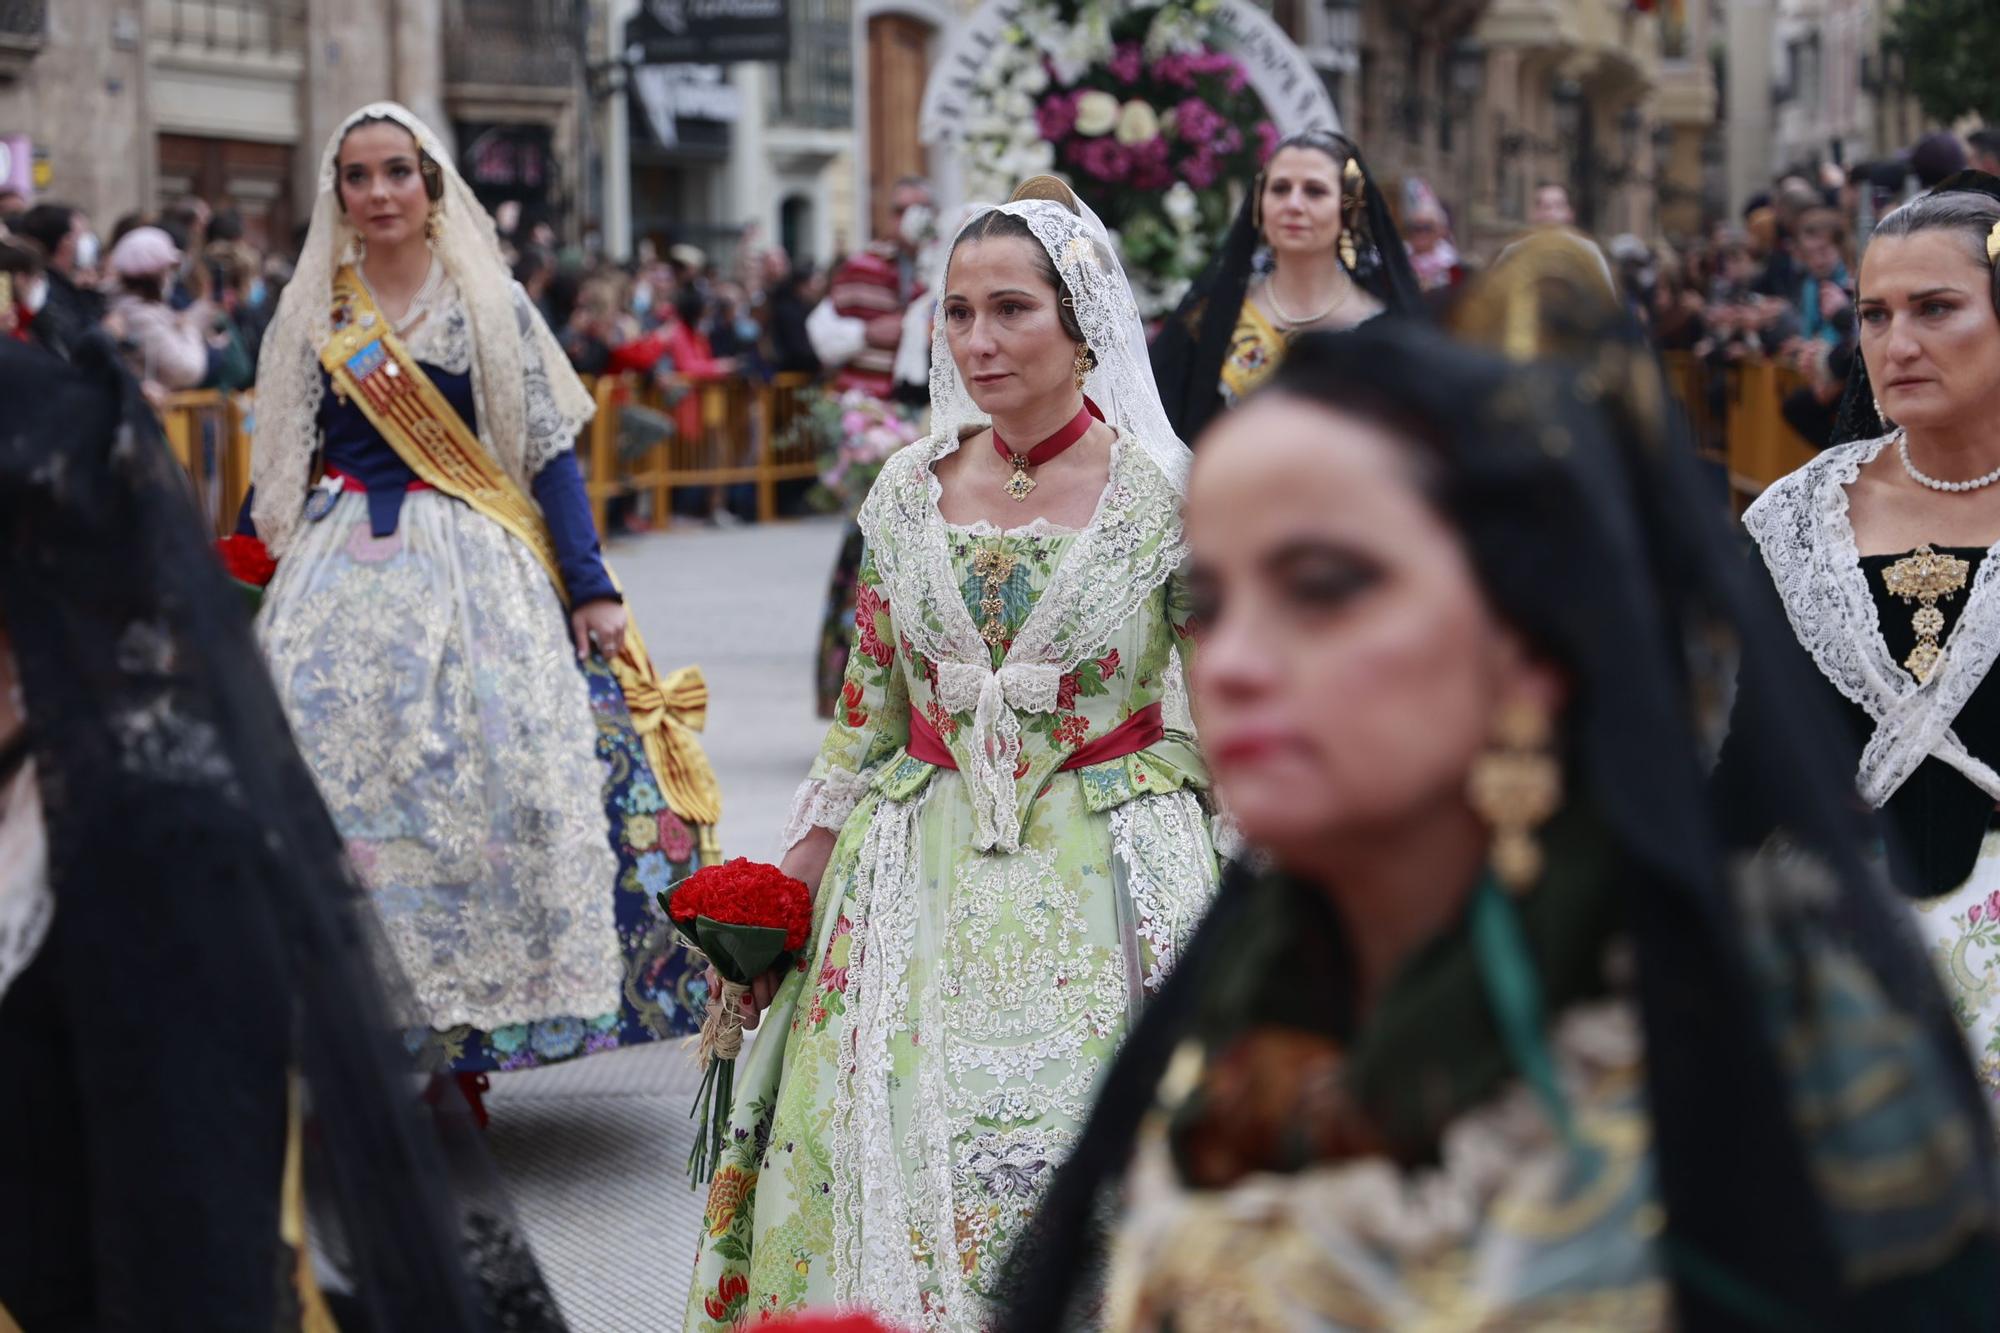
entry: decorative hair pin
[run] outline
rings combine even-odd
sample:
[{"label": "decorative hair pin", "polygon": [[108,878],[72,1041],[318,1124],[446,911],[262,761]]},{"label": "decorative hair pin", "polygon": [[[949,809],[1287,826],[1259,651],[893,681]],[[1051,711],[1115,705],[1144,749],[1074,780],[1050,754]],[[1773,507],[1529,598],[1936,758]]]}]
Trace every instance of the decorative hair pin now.
[{"label": "decorative hair pin", "polygon": [[2000,264],[2000,221],[1996,221],[1986,239],[1986,253],[1990,264]]}]

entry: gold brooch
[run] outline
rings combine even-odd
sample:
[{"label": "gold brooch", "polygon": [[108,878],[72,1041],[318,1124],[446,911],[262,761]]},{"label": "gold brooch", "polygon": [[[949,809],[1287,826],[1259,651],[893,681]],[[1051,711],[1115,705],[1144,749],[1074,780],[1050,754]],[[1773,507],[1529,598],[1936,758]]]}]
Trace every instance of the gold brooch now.
[{"label": "gold brooch", "polygon": [[1885,587],[1893,595],[1918,604],[1911,623],[1918,640],[1903,664],[1920,685],[1929,679],[1944,654],[1939,639],[1946,622],[1936,602],[1952,597],[1966,586],[1970,567],[1968,561],[1936,552],[1927,543],[1886,568],[1883,573]]},{"label": "gold brooch", "polygon": [[1004,618],[1005,603],[1001,595],[1002,588],[1014,572],[1018,561],[1015,555],[997,547],[980,550],[975,556],[972,565],[973,574],[985,581],[979,606],[985,618],[980,628],[981,637],[990,646],[997,647],[1005,640],[1007,627]]}]

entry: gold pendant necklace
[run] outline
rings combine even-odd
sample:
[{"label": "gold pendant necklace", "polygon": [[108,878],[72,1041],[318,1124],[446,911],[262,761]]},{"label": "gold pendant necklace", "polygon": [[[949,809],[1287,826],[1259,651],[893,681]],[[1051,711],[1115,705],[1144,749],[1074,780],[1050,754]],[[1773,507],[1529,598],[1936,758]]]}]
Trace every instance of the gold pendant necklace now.
[{"label": "gold pendant necklace", "polygon": [[1037,484],[1027,473],[1028,460],[1021,455],[1011,455],[1010,461],[1014,471],[1003,488],[1010,497],[1017,502],[1024,501]]},{"label": "gold pendant necklace", "polygon": [[1911,624],[1918,640],[1903,664],[1919,684],[1927,682],[1944,654],[1939,640],[1945,626],[1944,614],[1936,607],[1940,598],[1948,600],[1966,586],[1970,565],[1966,560],[1937,552],[1927,543],[1883,570],[1884,585],[1891,594],[1918,605]]},{"label": "gold pendant necklace", "polygon": [[1000,592],[1019,562],[1015,555],[997,546],[980,550],[975,556],[972,565],[974,575],[984,580],[979,607],[985,618],[980,628],[980,636],[990,647],[998,647],[1005,639],[1004,603]]}]

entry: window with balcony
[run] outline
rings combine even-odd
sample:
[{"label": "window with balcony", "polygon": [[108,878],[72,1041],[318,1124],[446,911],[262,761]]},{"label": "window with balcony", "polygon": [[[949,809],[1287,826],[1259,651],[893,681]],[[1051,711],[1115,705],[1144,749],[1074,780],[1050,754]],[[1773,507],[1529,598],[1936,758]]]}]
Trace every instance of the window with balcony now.
[{"label": "window with balcony", "polygon": [[577,81],[580,40],[578,0],[446,0],[446,77],[451,84],[565,88]]},{"label": "window with balcony", "polygon": [[777,123],[824,128],[843,128],[853,124],[852,0],[797,0],[790,6],[791,58],[778,68],[770,109],[771,118]]},{"label": "window with balcony", "polygon": [[[306,0],[151,0],[149,11],[151,32],[160,40],[177,49],[248,56],[303,53],[305,42]],[[1,8],[11,0],[0,0]]]}]

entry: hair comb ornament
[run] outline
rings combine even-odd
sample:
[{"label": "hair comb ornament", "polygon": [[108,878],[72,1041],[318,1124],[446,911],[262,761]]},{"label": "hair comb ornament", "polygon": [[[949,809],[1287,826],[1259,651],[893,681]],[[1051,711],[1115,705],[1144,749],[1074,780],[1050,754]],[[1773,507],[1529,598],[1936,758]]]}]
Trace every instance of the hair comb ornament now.
[{"label": "hair comb ornament", "polygon": [[1076,195],[1071,187],[1059,177],[1045,173],[1028,178],[1017,187],[1009,201],[1015,203],[1036,200],[1044,200],[1057,203],[1073,214],[1081,216]]},{"label": "hair comb ornament", "polygon": [[1987,235],[1985,247],[1989,264],[2000,264],[2000,221],[1997,221]]}]

